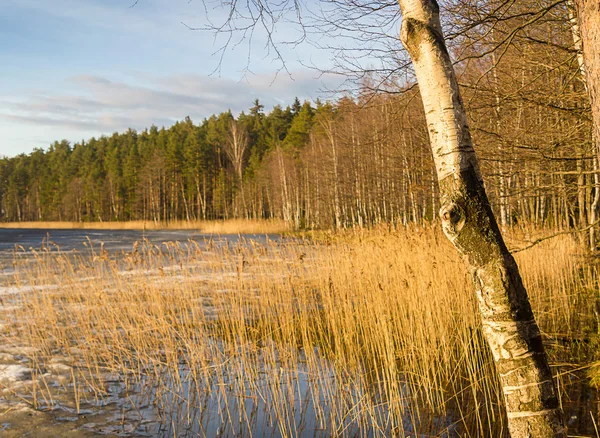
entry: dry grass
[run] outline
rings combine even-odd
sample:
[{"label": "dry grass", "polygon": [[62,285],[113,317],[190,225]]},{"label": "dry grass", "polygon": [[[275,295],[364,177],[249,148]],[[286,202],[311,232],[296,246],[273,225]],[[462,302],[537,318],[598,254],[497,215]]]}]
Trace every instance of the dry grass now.
[{"label": "dry grass", "polygon": [[111,230],[135,230],[194,229],[204,233],[223,234],[276,234],[290,231],[290,226],[283,221],[279,220],[230,219],[217,221],[176,221],[164,222],[142,221],[108,222],[68,222],[64,221],[30,222],[0,222],[0,228],[15,229],[88,229]]},{"label": "dry grass", "polygon": [[[470,280],[455,252],[438,231],[427,228],[402,231],[372,230],[320,235],[316,240],[291,239],[263,244],[247,241],[231,246],[169,244],[159,249],[145,241],[120,261],[110,260],[105,253],[78,260],[65,254],[39,253],[35,264],[24,263],[13,281],[27,286],[57,285],[56,289],[35,289],[21,295],[11,316],[14,342],[26,342],[33,367],[43,376],[49,362],[60,356],[72,366],[72,379],[63,391],[70,391],[74,407],[108,397],[105,375],[116,376],[135,392],[151,400],[171,436],[187,433],[211,437],[216,422],[222,435],[274,432],[283,436],[313,435],[384,436],[444,435],[450,431],[465,436],[503,436],[506,432],[500,392],[488,353],[482,340]],[[592,323],[594,302],[598,299],[597,270],[579,258],[580,247],[565,235],[518,254],[519,261],[541,328],[550,340],[578,336]],[[55,390],[43,380],[24,397],[39,405],[51,405]],[[551,349],[552,359],[564,362],[558,370],[563,395],[572,375],[563,350],[557,345]]]}]

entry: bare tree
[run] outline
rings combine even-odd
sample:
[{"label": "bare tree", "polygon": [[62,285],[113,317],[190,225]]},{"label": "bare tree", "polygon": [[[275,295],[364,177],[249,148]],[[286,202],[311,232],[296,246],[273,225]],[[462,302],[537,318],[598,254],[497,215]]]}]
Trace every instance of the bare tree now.
[{"label": "bare tree", "polygon": [[[600,2],[597,0],[575,0],[577,12],[579,36],[581,40],[586,86],[590,100],[592,113],[593,127],[593,135],[597,157],[597,162],[600,162]],[[596,236],[594,232],[594,227],[599,218],[600,200],[600,184],[598,173],[598,169],[595,169],[595,194],[594,201],[591,207],[591,213],[590,244],[593,250],[596,248]],[[576,45],[579,42],[576,35]]]},{"label": "bare tree", "polygon": [[[244,207],[244,213],[247,210],[244,190],[243,179],[244,166],[249,148],[249,137],[246,127],[238,122],[234,119],[232,119],[229,125],[229,129],[224,149],[233,166],[236,175],[237,183],[240,188],[241,200]],[[236,202],[235,210],[235,214],[238,215],[237,206]]]},{"label": "bare tree", "polygon": [[446,48],[439,16],[439,6],[435,0],[399,0],[403,18],[401,39],[412,58],[423,102],[440,189],[440,215],[444,232],[457,249],[473,275],[482,321],[484,335],[493,355],[504,394],[510,431],[512,438],[567,436],[554,384],[538,328],[516,264],[506,247],[488,201],[468,125],[466,115],[451,59]]},{"label": "bare tree", "polygon": [[224,149],[234,168],[235,173],[240,185],[242,181],[244,166],[249,144],[249,140],[248,133],[245,127],[239,123],[234,119],[232,119],[229,125],[229,130]]}]

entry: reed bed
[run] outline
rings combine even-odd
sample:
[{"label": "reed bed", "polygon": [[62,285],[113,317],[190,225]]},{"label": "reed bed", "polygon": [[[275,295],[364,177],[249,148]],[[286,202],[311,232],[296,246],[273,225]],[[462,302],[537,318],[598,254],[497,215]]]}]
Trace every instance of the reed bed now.
[{"label": "reed bed", "polygon": [[[171,243],[158,247],[144,240],[118,258],[99,251],[73,257],[56,249],[35,253],[35,261],[16,260],[16,274],[9,280],[27,292],[14,295],[15,306],[6,312],[10,326],[4,330],[14,344],[24,346],[36,379],[18,396],[44,411],[65,403],[77,411],[100,408],[115,401],[115,381],[123,412],[128,411],[129,432],[171,436],[416,436],[506,436],[500,389],[494,375],[493,364],[482,337],[468,272],[440,232],[428,227],[397,230],[359,230],[319,235],[313,239],[287,238],[260,243],[247,238],[234,245],[205,242]],[[581,397],[571,390],[582,378],[576,373],[592,359],[587,348],[572,349],[578,339],[590,339],[597,327],[594,310],[598,300],[597,267],[582,256],[582,248],[568,236],[559,236],[518,254],[518,260],[556,371],[566,411],[580,410]],[[58,360],[70,371],[60,381],[51,371]]]}]

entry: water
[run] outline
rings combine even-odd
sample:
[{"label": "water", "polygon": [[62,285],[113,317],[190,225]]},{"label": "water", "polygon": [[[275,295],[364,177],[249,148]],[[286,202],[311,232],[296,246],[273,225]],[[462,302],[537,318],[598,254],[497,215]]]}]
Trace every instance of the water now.
[{"label": "water", "polygon": [[117,257],[122,254],[131,251],[135,242],[147,241],[154,245],[160,247],[167,242],[194,242],[202,247],[209,245],[236,245],[240,239],[257,241],[264,244],[267,240],[276,241],[280,239],[280,235],[244,235],[232,234],[219,236],[199,233],[193,230],[136,230],[52,229],[0,229],[0,275],[11,275],[14,271],[13,263],[15,258],[30,257],[32,251],[59,251],[69,254],[88,254],[104,250],[112,257]]}]

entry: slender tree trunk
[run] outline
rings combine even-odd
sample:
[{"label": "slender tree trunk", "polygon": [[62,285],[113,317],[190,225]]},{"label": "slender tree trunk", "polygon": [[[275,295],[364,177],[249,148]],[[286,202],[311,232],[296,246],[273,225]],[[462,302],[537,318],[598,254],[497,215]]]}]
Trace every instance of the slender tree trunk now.
[{"label": "slender tree trunk", "polygon": [[277,145],[277,154],[279,167],[281,188],[282,202],[282,208],[283,220],[287,223],[291,223],[292,219],[292,210],[290,198],[288,192],[288,186],[287,175],[283,158],[283,155],[280,147]]},{"label": "slender tree trunk", "polygon": [[[600,2],[597,0],[575,0],[579,29],[575,29],[575,31],[579,30],[581,40],[584,68],[580,69],[585,79],[586,88],[590,99],[592,112],[593,128],[593,136],[597,158],[600,163]],[[593,225],[598,221],[600,205],[600,188],[597,183],[599,178],[596,176],[595,193],[594,201],[591,207],[590,221]],[[597,237],[592,229],[590,231],[590,243],[592,250],[596,249],[597,242],[596,241]]]},{"label": "slender tree trunk", "polygon": [[530,437],[565,437],[566,433],[554,385],[539,331],[515,261],[507,249],[491,209],[483,184],[454,70],[444,42],[439,16],[439,6],[435,0],[399,0],[403,18],[401,39],[411,56],[419,85],[425,111],[432,150],[440,188],[441,204],[440,215],[444,232],[458,250],[473,276],[481,315],[484,335],[493,355],[504,395],[510,432],[513,438]]},{"label": "slender tree trunk", "polygon": [[[597,217],[598,207],[600,203],[600,174],[599,176],[598,162],[599,160],[597,156],[593,161],[593,166],[594,172],[593,179],[594,193],[594,197],[591,205],[589,209],[590,210],[589,217],[589,224],[594,224],[597,222]],[[595,225],[592,225],[590,228],[589,241],[590,239],[590,248],[593,252],[596,248],[596,238]]]},{"label": "slender tree trunk", "polygon": [[338,168],[339,166],[339,160],[335,135],[333,126],[333,122],[329,120],[329,121],[322,123],[322,125],[330,142],[333,167],[333,178],[334,200],[334,216],[335,228],[337,229],[342,227],[342,211],[340,205],[340,191],[339,184],[340,176]]},{"label": "slender tree trunk", "polygon": [[[502,141],[498,139],[498,145],[497,150],[498,154],[497,161],[497,184],[498,202],[500,214],[500,224],[503,230],[508,226],[507,198],[507,194],[505,188],[506,182],[505,184],[504,154]],[[495,100],[495,125],[496,132],[500,139],[502,123],[501,116],[502,112],[500,95],[499,92],[500,87],[499,83],[496,52],[495,51],[491,53],[492,60],[492,64],[494,100]]]},{"label": "slender tree trunk", "polygon": [[584,165],[583,160],[577,160],[576,164],[578,173],[577,180],[577,193],[578,215],[578,224],[579,228],[585,228],[587,224],[586,203],[585,175],[583,173]]}]

